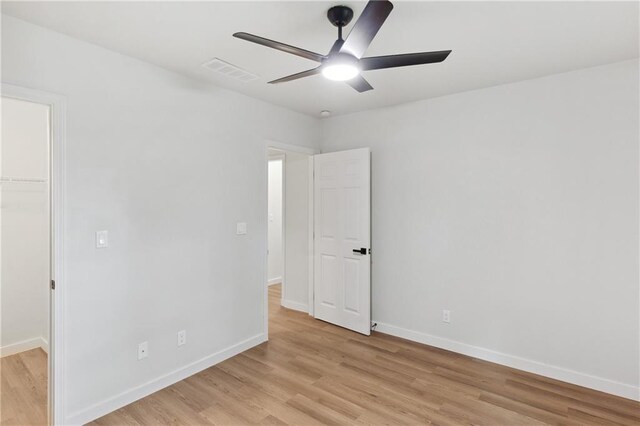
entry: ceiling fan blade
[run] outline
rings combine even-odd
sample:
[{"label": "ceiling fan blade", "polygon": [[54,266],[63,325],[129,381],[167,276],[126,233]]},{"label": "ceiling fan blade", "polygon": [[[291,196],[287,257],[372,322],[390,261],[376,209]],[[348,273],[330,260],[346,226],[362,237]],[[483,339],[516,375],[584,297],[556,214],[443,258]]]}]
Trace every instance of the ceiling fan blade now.
[{"label": "ceiling fan blade", "polygon": [[360,93],[368,91],[373,89],[373,87],[368,83],[366,79],[365,80],[360,74],[352,79],[345,81],[349,85]]},{"label": "ceiling fan blade", "polygon": [[387,0],[370,0],[365,7],[363,11],[351,30],[340,50],[341,53],[346,53],[354,56],[358,58],[362,57],[393,8],[393,4]]},{"label": "ceiling fan blade", "polygon": [[316,68],[301,72],[291,75],[278,79],[269,82],[269,84],[276,84],[291,81],[310,76],[318,74],[321,72],[321,67]]},{"label": "ceiling fan blade", "polygon": [[451,50],[447,50],[443,51],[439,51],[415,53],[394,55],[361,58],[360,65],[362,70],[373,70],[398,67],[443,62],[451,52]]},{"label": "ceiling fan blade", "polygon": [[298,56],[318,62],[320,62],[326,57],[320,54],[296,47],[258,36],[243,32],[238,32],[233,34],[234,37],[258,44],[278,50]]}]

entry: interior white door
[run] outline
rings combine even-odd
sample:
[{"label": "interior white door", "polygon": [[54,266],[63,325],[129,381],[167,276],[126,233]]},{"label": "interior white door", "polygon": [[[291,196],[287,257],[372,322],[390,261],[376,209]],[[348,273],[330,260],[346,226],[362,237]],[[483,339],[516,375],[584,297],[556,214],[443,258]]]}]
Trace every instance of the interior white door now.
[{"label": "interior white door", "polygon": [[314,155],[314,317],[347,328],[366,335],[370,335],[371,315],[370,252],[370,149],[368,148]]}]

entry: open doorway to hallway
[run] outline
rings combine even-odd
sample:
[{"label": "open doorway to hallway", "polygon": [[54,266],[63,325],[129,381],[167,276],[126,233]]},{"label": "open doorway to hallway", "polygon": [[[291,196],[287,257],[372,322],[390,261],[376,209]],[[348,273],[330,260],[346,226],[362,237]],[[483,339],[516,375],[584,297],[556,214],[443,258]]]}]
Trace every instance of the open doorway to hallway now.
[{"label": "open doorway to hallway", "polygon": [[274,150],[270,150],[268,164],[268,256],[268,285],[282,285],[284,269],[283,232],[283,196],[284,190],[283,185],[284,153]]},{"label": "open doorway to hallway", "polygon": [[[267,280],[269,300],[279,299],[278,306],[309,313],[310,287],[312,275],[312,210],[311,206],[312,154],[279,148],[268,148],[268,194],[267,225],[268,245],[267,268]],[[271,307],[276,306],[270,302]]]}]

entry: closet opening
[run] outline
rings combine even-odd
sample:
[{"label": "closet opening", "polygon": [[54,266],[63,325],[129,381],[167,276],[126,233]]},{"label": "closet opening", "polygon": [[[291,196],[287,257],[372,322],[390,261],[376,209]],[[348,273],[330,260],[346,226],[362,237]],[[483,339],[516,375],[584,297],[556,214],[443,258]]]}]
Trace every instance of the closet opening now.
[{"label": "closet opening", "polygon": [[[54,412],[53,379],[54,361],[54,329],[52,320],[55,309],[53,294],[55,269],[60,272],[61,259],[54,260],[54,213],[52,209],[52,140],[62,140],[62,126],[56,126],[55,138],[51,122],[62,123],[63,111],[63,98],[3,83],[1,105],[0,172],[0,362],[1,376],[0,391],[2,408],[0,424],[48,424],[54,421]],[[59,187],[56,196],[62,195]],[[60,212],[55,219],[61,220]]]}]

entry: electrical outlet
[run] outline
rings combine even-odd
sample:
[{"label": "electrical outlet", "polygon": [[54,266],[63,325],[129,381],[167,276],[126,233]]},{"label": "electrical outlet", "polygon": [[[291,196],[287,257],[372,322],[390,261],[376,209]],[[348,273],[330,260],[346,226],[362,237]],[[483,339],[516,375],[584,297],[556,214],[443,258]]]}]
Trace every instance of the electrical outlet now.
[{"label": "electrical outlet", "polygon": [[445,309],[445,310],[442,311],[442,321],[446,323],[450,323],[450,311]]},{"label": "electrical outlet", "polygon": [[180,346],[185,345],[186,343],[186,330],[182,330],[178,332],[177,337],[177,345]]},{"label": "electrical outlet", "polygon": [[146,342],[139,343],[138,348],[138,360],[141,360],[148,357],[148,342],[144,341]]}]

